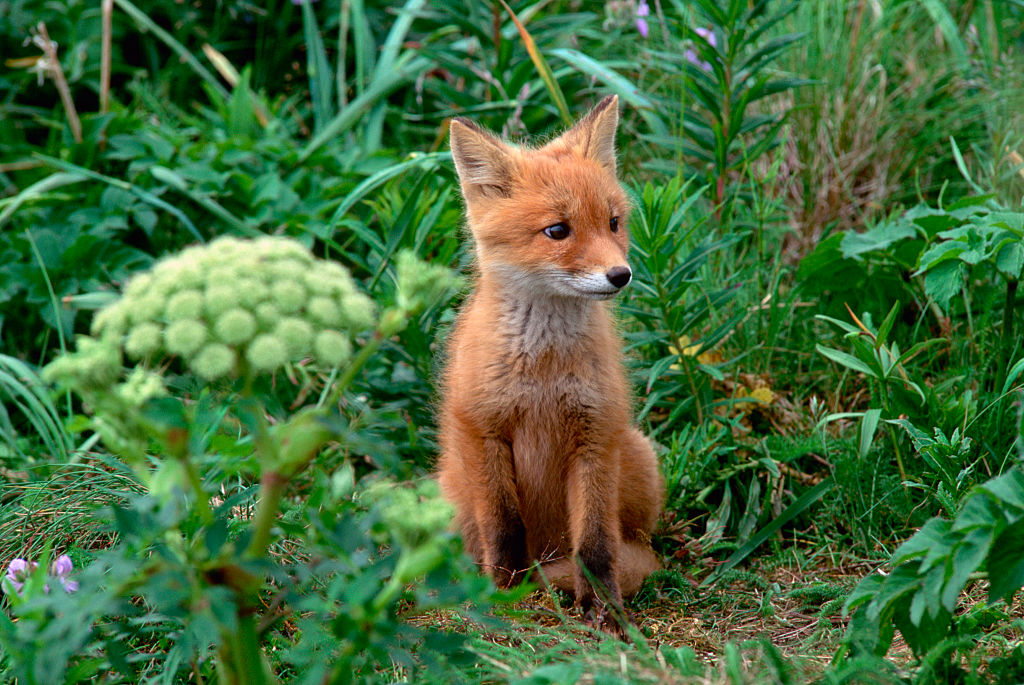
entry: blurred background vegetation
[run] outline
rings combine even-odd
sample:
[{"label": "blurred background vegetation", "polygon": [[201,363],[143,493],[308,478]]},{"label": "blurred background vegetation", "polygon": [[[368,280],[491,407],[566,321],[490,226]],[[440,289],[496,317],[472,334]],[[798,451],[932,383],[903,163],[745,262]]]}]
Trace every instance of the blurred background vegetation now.
[{"label": "blurred background vegetation", "polygon": [[[1022,586],[1021,424],[1024,153],[1024,2],[878,0],[707,0],[391,3],[364,0],[174,1],[0,0],[0,479],[0,560],[33,556],[51,544],[84,564],[114,539],[100,508],[128,501],[141,487],[118,470],[77,418],[83,407],[39,381],[38,370],[67,348],[131,275],[185,246],[223,236],[286,235],[350,269],[361,289],[384,306],[394,301],[395,258],[402,249],[469,275],[472,264],[446,138],[449,117],[467,116],[510,138],[551,136],[609,92],[621,98],[620,169],[637,205],[631,224],[635,281],[618,304],[641,422],[657,442],[668,491],[667,510],[654,542],[667,564],[632,606],[641,629],[664,645],[629,646],[636,680],[678,677],[790,682],[812,676],[832,681],[1003,682],[1024,677],[1019,598],[984,589]],[[422,478],[436,457],[433,380],[460,295],[455,293],[429,307],[384,345],[345,394],[345,437],[316,462],[324,474],[351,468],[353,479]],[[384,656],[358,665],[363,678],[396,680],[445,672],[447,678],[573,682],[585,673],[619,674],[622,644],[573,633],[557,605],[558,627],[521,627],[513,645],[436,614],[438,627],[471,635],[469,667],[417,656],[397,667]],[[268,410],[283,415],[334,379],[296,367],[266,388]],[[968,536],[936,535],[933,557],[898,547],[934,517]],[[243,460],[253,447],[211,418],[209,453]],[[252,500],[251,482],[210,458],[207,485]],[[140,645],[134,678],[156,676],[173,635]],[[878,583],[873,569],[892,560],[903,585]],[[183,397],[201,398],[203,385],[185,373],[176,380]],[[183,657],[169,677],[211,674]],[[847,632],[843,605],[856,616]]]}]

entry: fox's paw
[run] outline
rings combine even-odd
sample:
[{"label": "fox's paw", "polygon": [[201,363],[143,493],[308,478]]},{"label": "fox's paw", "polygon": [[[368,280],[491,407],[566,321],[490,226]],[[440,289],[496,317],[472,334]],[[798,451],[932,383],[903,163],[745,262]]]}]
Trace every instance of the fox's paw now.
[{"label": "fox's paw", "polygon": [[620,606],[614,606],[602,603],[592,605],[590,609],[584,612],[582,620],[588,626],[599,630],[623,641],[629,641],[627,626],[635,625],[633,618],[627,610]]}]

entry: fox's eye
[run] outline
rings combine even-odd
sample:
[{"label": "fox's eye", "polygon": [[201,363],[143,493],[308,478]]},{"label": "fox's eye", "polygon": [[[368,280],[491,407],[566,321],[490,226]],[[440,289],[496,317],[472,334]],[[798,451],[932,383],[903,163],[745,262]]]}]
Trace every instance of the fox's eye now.
[{"label": "fox's eye", "polygon": [[619,227],[619,217],[611,217],[610,222],[610,230],[614,233],[618,231]]},{"label": "fox's eye", "polygon": [[550,238],[556,240],[562,240],[568,237],[570,233],[570,228],[564,223],[558,223],[544,229],[544,233]]}]

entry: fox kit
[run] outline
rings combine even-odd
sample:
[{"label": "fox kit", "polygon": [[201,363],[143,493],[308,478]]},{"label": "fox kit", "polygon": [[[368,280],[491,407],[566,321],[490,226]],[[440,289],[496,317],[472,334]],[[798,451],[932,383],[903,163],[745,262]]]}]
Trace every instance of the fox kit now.
[{"label": "fox kit", "polygon": [[449,340],[440,419],[441,453],[438,476],[443,493],[454,505],[467,550],[504,588],[522,580],[536,560],[552,584],[572,593],[591,621],[608,623],[606,601],[618,606],[660,565],[648,542],[662,505],[662,484],[651,444],[633,425],[630,393],[621,358],[621,345],[607,304],[632,278],[627,261],[629,200],[617,180],[614,138],[618,120],[617,97],[608,97],[567,132],[540,148],[512,147],[463,118],[451,123],[451,146],[474,242],[477,272],[474,292],[461,312]]}]

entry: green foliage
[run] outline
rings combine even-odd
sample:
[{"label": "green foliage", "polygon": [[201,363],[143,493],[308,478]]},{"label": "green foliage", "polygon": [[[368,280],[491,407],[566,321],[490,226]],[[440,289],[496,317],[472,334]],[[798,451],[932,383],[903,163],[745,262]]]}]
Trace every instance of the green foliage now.
[{"label": "green foliage", "polygon": [[[802,79],[778,77],[773,64],[801,37],[796,34],[775,35],[771,33],[796,7],[795,3],[777,7],[766,1],[750,3],[734,0],[724,4],[708,0],[695,0],[695,12],[678,5],[679,15],[671,19],[679,37],[663,47],[665,52],[654,53],[668,73],[679,80],[685,99],[666,95],[664,103],[669,109],[663,128],[676,134],[656,136],[652,141],[671,153],[680,153],[694,160],[712,190],[712,199],[717,207],[732,201],[740,191],[740,187],[729,187],[735,172],[744,170],[779,143],[778,133],[785,119],[785,112],[769,113],[763,107],[764,101],[806,84]],[[690,105],[680,111],[679,101]],[[698,26],[706,21],[710,27]]]},{"label": "green foliage", "polygon": [[[80,337],[79,350],[50,364],[44,373],[82,396],[94,414],[91,424],[111,451],[131,465],[147,492],[110,512],[117,541],[82,572],[80,589],[58,598],[38,582],[4,588],[17,622],[0,616],[0,642],[9,658],[8,673],[26,682],[75,682],[112,669],[131,681],[143,673],[120,640],[153,640],[152,629],[174,630],[178,637],[160,636],[166,674],[188,666],[200,678],[199,661],[211,663],[222,681],[237,683],[270,682],[273,671],[294,669],[304,682],[372,680],[377,664],[390,658],[411,668],[414,646],[425,639],[433,651],[428,667],[447,667],[442,655],[458,656],[459,638],[424,635],[398,619],[399,606],[421,610],[455,605],[469,598],[487,601],[489,582],[481,578],[452,586],[451,574],[464,575],[467,563],[448,529],[451,513],[432,480],[412,492],[383,482],[356,495],[354,470],[348,463],[327,474],[305,475],[326,444],[345,430],[335,407],[356,374],[382,342],[453,284],[445,268],[427,265],[406,254],[399,258],[396,305],[384,311],[376,325],[371,301],[356,291],[346,271],[337,264],[314,259],[301,245],[286,239],[263,238],[249,242],[225,238],[163,260],[128,283],[124,297],[99,313],[93,327],[98,338]],[[258,380],[311,349],[342,366],[339,378],[321,402],[269,423],[267,403],[253,392]],[[167,369],[161,328],[169,315],[185,313],[209,342],[189,363],[197,374],[238,381],[217,385],[199,403],[168,393],[160,369]],[[294,349],[275,319],[257,325],[255,310],[268,293],[291,316],[333,314],[331,323],[353,333],[377,327],[351,359],[316,350],[325,331]],[[216,452],[212,438],[229,415],[252,446],[243,464],[228,469],[233,456]],[[255,515],[245,521],[232,513],[255,494],[250,482],[260,483]],[[210,374],[206,351],[213,345],[227,350],[227,363]],[[296,501],[286,502],[287,489],[297,480],[313,481],[311,489]],[[300,642],[290,640],[277,624],[294,613]],[[152,362],[132,369],[121,383],[123,353]],[[300,545],[301,553],[270,550],[285,539]],[[283,282],[299,288],[294,303],[277,290]],[[272,663],[266,646],[280,643],[285,647]],[[269,352],[263,341],[275,341],[281,354]],[[427,575],[411,594],[405,587]],[[336,332],[336,344],[350,340]]]},{"label": "green foliage", "polygon": [[981,577],[988,579],[988,600],[990,605],[1000,601],[1008,603],[1024,584],[1024,548],[1020,545],[1024,515],[1024,474],[1016,467],[978,486],[964,500],[961,508],[951,520],[934,518],[893,553],[891,561],[892,569],[888,574],[873,574],[865,578],[847,600],[846,609],[854,612],[846,639],[852,652],[864,651],[885,655],[898,629],[917,657],[924,658],[937,650],[943,660],[953,656],[949,641],[951,637],[977,634],[980,626],[968,624],[961,616],[955,622],[953,616],[960,602],[961,593],[969,583]]},{"label": "green foliage", "polygon": [[[712,407],[708,378],[722,378],[721,371],[698,360],[700,353],[713,347],[729,333],[739,320],[739,315],[722,316],[735,292],[727,288],[705,290],[700,276],[717,253],[723,252],[739,240],[738,236],[699,240],[693,239],[706,217],[694,212],[704,189],[694,192],[678,177],[663,187],[648,185],[637,191],[639,208],[631,225],[634,253],[634,287],[630,301],[621,308],[641,329],[629,335],[630,345],[649,350],[652,361],[645,373],[647,396],[640,414],[641,419],[657,407],[669,413],[660,430],[672,429],[681,418],[695,417],[700,423]],[[696,349],[682,354],[684,336],[696,338]],[[707,333],[697,336],[709,324],[713,325]]]},{"label": "green foliage", "polygon": [[[0,36],[10,48],[0,87],[0,557],[40,560],[38,578],[2,606],[0,674],[29,682],[201,679],[332,681],[422,680],[833,682],[1007,682],[1020,680],[1019,619],[1005,602],[971,605],[978,579],[1017,584],[1015,499],[975,481],[1010,472],[1019,443],[1021,221],[1021,15],[1019,3],[696,1],[578,3],[331,0],[292,2],[113,0],[109,90],[101,59],[104,14],[98,2],[7,0],[0,12]],[[461,208],[445,146],[446,118],[467,115],[508,136],[551,133],[607,92],[621,97],[620,170],[635,189],[633,284],[619,306],[644,427],[658,443],[669,509],[653,544],[666,562],[633,605],[638,623],[658,640],[631,646],[577,630],[561,608],[554,628],[487,623],[492,589],[462,558],[431,484],[399,485],[427,473],[436,453],[432,384],[459,293],[448,269],[470,270],[472,257],[460,235]],[[739,565],[781,563],[804,575],[877,561],[938,510],[952,521],[928,524],[919,535],[941,534],[921,557],[903,552],[892,574],[863,584],[844,652],[821,671],[846,581],[787,593],[774,578]],[[221,243],[267,236],[296,253],[207,264],[198,278],[179,271],[150,289],[140,275],[191,244],[197,256]],[[726,643],[751,620],[785,622],[780,598],[815,616],[813,639],[791,624],[773,645]],[[42,20],[52,38],[83,133],[79,143],[34,33]],[[48,561],[67,548],[83,588],[74,594],[44,592]],[[922,650],[910,666],[876,654],[897,627]],[[741,616],[730,615],[730,580],[744,580],[754,591]],[[79,390],[55,395],[38,376],[56,356],[50,369]],[[318,257],[346,264],[348,276],[313,277]],[[662,626],[704,626],[711,629],[665,635]],[[697,588],[721,562],[712,591]],[[793,652],[818,651],[808,669]],[[282,262],[275,273],[256,279],[266,262]]]},{"label": "green foliage", "polygon": [[974,463],[968,464],[967,460],[971,450],[971,438],[961,435],[959,429],[955,429],[949,438],[938,428],[934,428],[934,436],[929,436],[906,419],[896,419],[889,422],[903,428],[910,437],[917,452],[934,471],[924,474],[927,479],[937,483],[932,494],[951,517],[957,512],[959,500],[974,483]]}]

